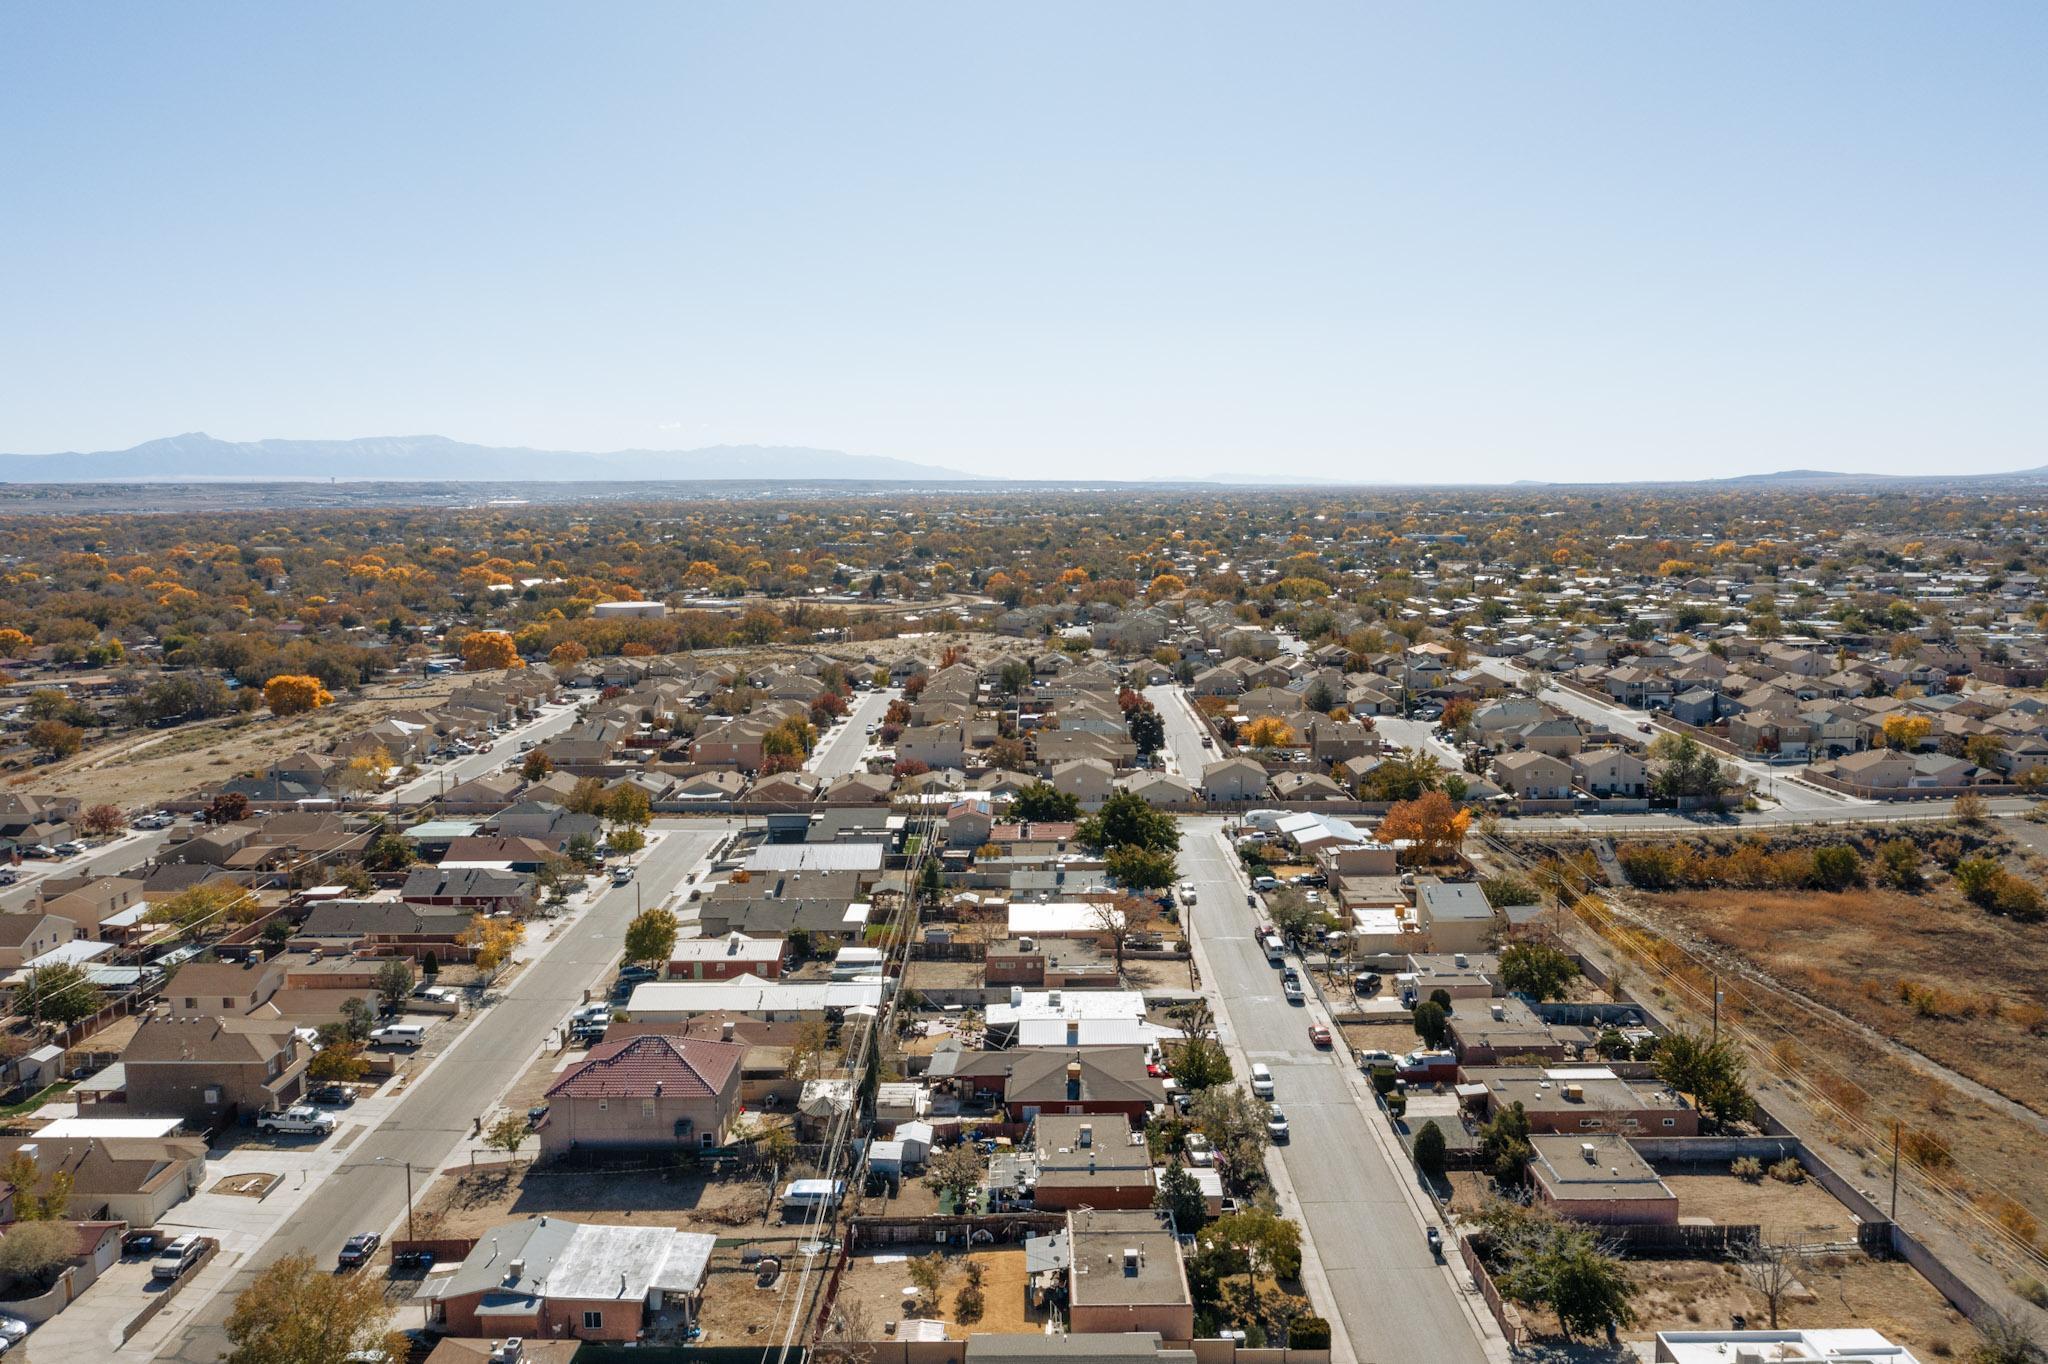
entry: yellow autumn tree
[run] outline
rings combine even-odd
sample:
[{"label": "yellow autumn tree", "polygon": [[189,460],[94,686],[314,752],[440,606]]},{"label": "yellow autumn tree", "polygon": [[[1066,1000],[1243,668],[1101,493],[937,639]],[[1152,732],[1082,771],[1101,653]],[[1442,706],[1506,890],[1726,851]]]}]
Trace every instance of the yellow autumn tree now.
[{"label": "yellow autumn tree", "polygon": [[1886,716],[1882,722],[1882,729],[1886,746],[1894,749],[1909,750],[1916,748],[1928,736],[1932,728],[1931,720],[1926,717],[1917,715],[1895,714]]},{"label": "yellow autumn tree", "polygon": [[548,656],[548,662],[557,668],[571,666],[584,661],[589,657],[588,650],[581,644],[574,641],[566,641],[555,646]]},{"label": "yellow autumn tree", "polygon": [[264,686],[265,701],[275,716],[290,716],[304,713],[333,703],[333,696],[319,679],[308,675],[280,674],[271,678]]},{"label": "yellow autumn tree", "polygon": [[0,656],[13,657],[22,653],[34,645],[32,637],[17,629],[11,628],[0,629]]},{"label": "yellow autumn tree", "polygon": [[1184,579],[1174,573],[1162,573],[1152,579],[1147,589],[1148,600],[1157,601],[1176,596],[1186,591],[1187,585]]},{"label": "yellow autumn tree", "polygon": [[466,636],[461,643],[461,654],[467,671],[482,671],[517,668],[524,666],[518,655],[515,642],[509,633],[502,631],[479,631]]},{"label": "yellow autumn tree", "polygon": [[1296,735],[1291,726],[1277,716],[1263,716],[1255,719],[1241,729],[1239,736],[1241,742],[1254,747],[1273,748],[1290,746],[1296,742]]}]

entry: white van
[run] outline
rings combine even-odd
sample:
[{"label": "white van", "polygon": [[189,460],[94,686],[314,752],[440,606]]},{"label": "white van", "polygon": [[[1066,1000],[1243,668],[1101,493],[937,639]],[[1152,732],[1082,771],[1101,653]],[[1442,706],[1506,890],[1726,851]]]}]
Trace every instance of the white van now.
[{"label": "white van", "polygon": [[423,1025],[403,1024],[393,1024],[373,1030],[369,1038],[370,1046],[404,1049],[418,1049],[423,1043],[426,1029]]},{"label": "white van", "polygon": [[1250,1070],[1250,1087],[1255,1097],[1270,1101],[1274,1096],[1274,1081],[1269,1067],[1264,1063],[1254,1063]]},{"label": "white van", "polygon": [[1260,942],[1270,965],[1282,965],[1285,959],[1285,944],[1276,933],[1267,933]]}]

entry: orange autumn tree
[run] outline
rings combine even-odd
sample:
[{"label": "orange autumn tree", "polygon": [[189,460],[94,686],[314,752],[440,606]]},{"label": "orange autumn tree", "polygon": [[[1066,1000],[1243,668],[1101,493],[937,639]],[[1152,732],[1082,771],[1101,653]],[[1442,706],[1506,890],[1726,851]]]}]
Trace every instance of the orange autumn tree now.
[{"label": "orange autumn tree", "polygon": [[466,671],[498,670],[522,667],[514,640],[509,633],[502,631],[481,631],[465,636],[460,647]]},{"label": "orange autumn tree", "polygon": [[264,686],[265,701],[275,716],[290,716],[300,714],[328,705],[334,700],[333,696],[319,679],[310,675],[280,674],[271,678]]},{"label": "orange autumn tree", "polygon": [[23,653],[33,645],[32,637],[18,629],[5,628],[0,630],[0,656],[15,657]]},{"label": "orange autumn tree", "polygon": [[548,656],[549,663],[557,668],[571,666],[587,660],[589,656],[588,650],[580,643],[573,641],[566,641],[555,646]]},{"label": "orange autumn tree", "polygon": [[1411,845],[1406,855],[1409,860],[1427,863],[1445,862],[1457,857],[1471,822],[1470,812],[1457,806],[1444,791],[1427,791],[1417,799],[1394,803],[1375,833],[1383,843],[1405,842]]}]

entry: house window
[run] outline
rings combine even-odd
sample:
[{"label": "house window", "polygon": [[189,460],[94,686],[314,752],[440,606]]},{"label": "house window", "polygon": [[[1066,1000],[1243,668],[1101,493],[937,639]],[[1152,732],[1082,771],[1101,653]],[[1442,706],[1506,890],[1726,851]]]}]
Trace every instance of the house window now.
[{"label": "house window", "polygon": [[1662,1120],[1662,1126],[1666,1128],[1675,1128],[1676,1124],[1675,1119],[1667,1117]]},{"label": "house window", "polygon": [[651,1119],[655,1116],[655,1100],[651,1097],[641,1099],[641,1117]]},{"label": "house window", "polygon": [[223,1010],[233,1009],[235,1003],[233,999],[228,997],[223,997],[221,1002]]},{"label": "house window", "polygon": [[604,1111],[608,1110],[608,1098],[599,1098],[598,1103],[598,1107],[600,1111]]},{"label": "house window", "polygon": [[191,997],[184,998],[184,1007],[188,1010],[196,1010],[197,1006],[196,999]]},{"label": "house window", "polygon": [[209,1106],[218,1106],[222,1101],[222,1089],[218,1086],[207,1086],[203,1093],[203,1102]]},{"label": "house window", "polygon": [[583,1329],[587,1331],[603,1330],[603,1315],[601,1311],[587,1310],[582,1313],[582,1321]]},{"label": "house window", "polygon": [[700,1147],[707,1150],[712,1148],[714,1141],[714,1135],[710,1131],[700,1132]]}]

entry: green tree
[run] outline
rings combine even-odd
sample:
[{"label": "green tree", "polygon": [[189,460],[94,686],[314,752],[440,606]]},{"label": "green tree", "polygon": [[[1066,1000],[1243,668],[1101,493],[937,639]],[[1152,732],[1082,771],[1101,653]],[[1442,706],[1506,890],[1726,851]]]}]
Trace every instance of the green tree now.
[{"label": "green tree", "polygon": [[1263,1176],[1263,1153],[1270,1139],[1266,1125],[1268,1107],[1247,1091],[1233,1086],[1216,1085],[1193,1094],[1188,1115],[1193,1125],[1207,1137],[1226,1165],[1226,1176],[1242,1188],[1256,1185]]},{"label": "green tree", "polygon": [[1496,1113],[1480,1130],[1480,1156],[1485,1166],[1494,1177],[1504,1183],[1520,1183],[1525,1174],[1527,1162],[1533,1154],[1533,1147],[1529,1140],[1530,1123],[1522,1104],[1518,1101]]},{"label": "green tree", "polygon": [[630,921],[625,932],[624,958],[629,964],[646,965],[667,963],[670,959],[679,933],[679,920],[671,911],[657,906],[643,911]]},{"label": "green tree", "polygon": [[936,904],[942,896],[944,887],[943,872],[936,858],[927,858],[920,871],[918,884],[920,897],[928,905]]},{"label": "green tree", "polygon": [[1717,797],[1727,784],[1719,758],[1690,736],[1664,734],[1651,745],[1650,754],[1657,763],[1650,782],[1652,795],[1672,801],[1682,798],[1704,799]]},{"label": "green tree", "polygon": [[1549,1305],[1568,1341],[1630,1326],[1636,1320],[1632,1302],[1637,1289],[1620,1260],[1601,1251],[1591,1233],[1582,1228],[1560,1228],[1540,1251],[1508,1276],[1518,1302]]},{"label": "green tree", "polygon": [[1138,753],[1147,755],[1157,752],[1165,743],[1165,724],[1158,711],[1148,704],[1129,713],[1126,717],[1126,724]]},{"label": "green tree", "polygon": [[1425,749],[1407,748],[1381,761],[1360,781],[1361,794],[1365,799],[1392,803],[1416,800],[1425,793],[1442,788],[1444,776],[1441,762]]},{"label": "green tree", "polygon": [[1447,1013],[1442,1005],[1433,1000],[1425,1000],[1413,1009],[1412,1022],[1418,1035],[1429,1047],[1441,1047],[1448,1036],[1449,1024]]},{"label": "green tree", "polygon": [[16,1012],[35,1022],[66,1026],[96,1015],[106,1004],[104,993],[91,982],[85,968],[71,963],[57,963],[31,970],[15,994],[13,1007]]},{"label": "green tree", "polygon": [[1014,818],[1021,821],[1044,822],[1064,822],[1077,820],[1080,814],[1079,800],[1076,795],[1059,791],[1048,783],[1040,781],[1024,786],[1015,799],[1011,813]]},{"label": "green tree", "polygon": [[357,1043],[366,1042],[375,1026],[374,1016],[368,1005],[360,998],[352,997],[342,1002],[338,1027],[342,1037]]},{"label": "green tree", "polygon": [[1676,1032],[1662,1039],[1655,1056],[1657,1078],[1681,1093],[1691,1096],[1704,1112],[1721,1124],[1741,1121],[1748,1116],[1752,1105],[1745,1081],[1745,1067],[1740,1055],[1727,1040],[1710,1041],[1690,1032]]},{"label": "green tree", "polygon": [[402,1006],[411,993],[415,983],[414,971],[410,962],[403,957],[389,957],[380,964],[375,976],[375,987],[387,1010],[394,1012]]},{"label": "green tree", "polygon": [[646,836],[641,828],[629,825],[622,825],[612,829],[607,833],[606,842],[613,853],[622,856],[630,856],[643,850],[646,845]]},{"label": "green tree", "polygon": [[1206,1200],[1198,1184],[1184,1165],[1177,1162],[1168,1165],[1155,1192],[1154,1207],[1173,1215],[1176,1232],[1190,1236],[1200,1231],[1208,1219]]},{"label": "green tree", "polygon": [[1132,845],[1121,845],[1111,849],[1104,858],[1105,869],[1111,877],[1124,887],[1134,891],[1156,890],[1171,885],[1177,877],[1177,863],[1171,852]]},{"label": "green tree", "polygon": [[1517,942],[1504,947],[1499,957],[1502,985],[1511,992],[1526,994],[1539,1002],[1561,998],[1578,972],[1578,967],[1569,955],[1552,945],[1540,942]]},{"label": "green tree", "polygon": [[1413,1144],[1413,1157],[1417,1170],[1425,1177],[1433,1181],[1441,1180],[1445,1174],[1447,1155],[1446,1139],[1434,1119],[1425,1121],[1416,1133]]},{"label": "green tree", "polygon": [[415,859],[413,848],[402,836],[387,831],[378,833],[366,847],[363,857],[363,866],[374,872],[388,872],[402,870],[411,865]]},{"label": "green tree", "polygon": [[1079,840],[1090,847],[1106,849],[1134,846],[1155,851],[1173,852],[1179,848],[1180,835],[1177,823],[1172,816],[1156,811],[1140,795],[1121,789],[1110,796],[1097,813],[1081,820],[1076,832]]},{"label": "green tree", "polygon": [[1233,1070],[1226,1051],[1216,1039],[1206,1036],[1191,1036],[1168,1047],[1173,1076],[1182,1088],[1191,1094],[1229,1082],[1233,1076]]},{"label": "green tree", "polygon": [[222,1364],[328,1364],[361,1351],[381,1351],[385,1358],[404,1359],[408,1346],[402,1335],[387,1329],[390,1310],[384,1296],[384,1281],[368,1275],[338,1275],[316,1265],[309,1255],[289,1255],[267,1266],[236,1299],[225,1329],[232,1348],[222,1359]]}]

